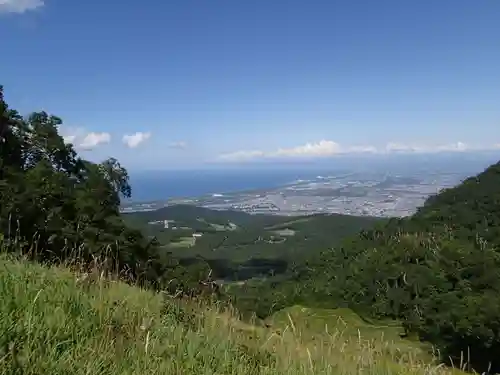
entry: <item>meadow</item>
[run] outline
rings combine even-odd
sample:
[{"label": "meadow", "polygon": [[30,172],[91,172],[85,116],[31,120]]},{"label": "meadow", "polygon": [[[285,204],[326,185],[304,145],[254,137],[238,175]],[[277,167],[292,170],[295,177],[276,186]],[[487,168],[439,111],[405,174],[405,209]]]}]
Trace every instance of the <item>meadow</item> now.
[{"label": "meadow", "polygon": [[397,323],[377,326],[366,323],[350,310],[331,310],[309,309],[299,306],[290,307],[277,313],[264,322],[257,321],[251,322],[241,320],[233,308],[214,302],[191,299],[177,300],[164,293],[157,293],[124,283],[114,278],[105,278],[97,269],[85,274],[64,267],[44,266],[2,255],[0,263],[0,374],[169,374],[360,374],[450,374],[459,372],[437,364],[419,344],[399,337]]}]

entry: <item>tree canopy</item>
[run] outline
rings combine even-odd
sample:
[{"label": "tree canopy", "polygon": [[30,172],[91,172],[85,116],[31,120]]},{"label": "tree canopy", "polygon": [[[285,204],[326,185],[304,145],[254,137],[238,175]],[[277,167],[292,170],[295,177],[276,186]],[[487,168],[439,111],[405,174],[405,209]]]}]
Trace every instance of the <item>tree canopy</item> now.
[{"label": "tree canopy", "polygon": [[44,112],[35,112],[25,117],[9,107],[4,99],[3,88],[0,88],[0,239],[5,250],[18,252],[35,260],[54,262],[76,260],[81,264],[89,264],[97,259],[113,272],[126,272],[128,277],[140,278],[156,285],[173,278],[178,280],[177,286],[182,286],[189,272],[167,253],[161,251],[155,238],[146,237],[139,230],[128,227],[119,212],[121,198],[131,196],[128,172],[116,159],[112,158],[96,163],[81,158],[70,143],[65,142],[59,131],[62,119]]},{"label": "tree canopy", "polygon": [[380,222],[373,229],[365,230],[332,249],[327,249],[290,270],[288,276],[274,281],[273,290],[266,293],[271,283],[249,287],[245,294],[239,293],[243,305],[256,305],[263,309],[255,300],[267,301],[267,307],[278,302],[280,307],[297,303],[327,307],[348,306],[365,315],[377,318],[391,318],[401,320],[408,334],[416,334],[422,339],[429,341],[439,348],[445,359],[449,357],[457,359],[462,355],[478,370],[486,370],[490,365],[493,370],[500,370],[498,358],[500,351],[500,189],[500,162],[489,167],[482,173],[468,179],[458,186],[444,191],[432,197],[411,217]]}]

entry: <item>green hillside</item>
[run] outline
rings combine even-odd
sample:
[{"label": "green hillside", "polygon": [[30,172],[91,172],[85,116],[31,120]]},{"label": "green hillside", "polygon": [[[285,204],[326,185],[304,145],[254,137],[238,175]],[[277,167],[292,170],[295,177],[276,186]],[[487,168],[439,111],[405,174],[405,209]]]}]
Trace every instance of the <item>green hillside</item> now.
[{"label": "green hillside", "polygon": [[[164,245],[169,245],[170,249],[175,252],[177,239],[198,233],[203,235],[193,244],[192,249],[183,249],[176,254],[190,256],[198,254],[208,257],[237,258],[246,260],[256,255],[267,258],[285,257],[289,254],[297,255],[302,252],[313,251],[323,247],[331,247],[345,237],[356,233],[363,229],[367,229],[380,219],[369,217],[360,217],[345,215],[316,215],[290,218],[286,217],[259,215],[252,215],[240,212],[227,212],[222,216],[223,211],[217,211],[185,205],[169,207],[155,211],[128,214],[124,215],[125,219],[137,228],[142,230],[149,235],[153,235]],[[164,220],[168,221],[168,229],[164,225]]]},{"label": "green hillside", "polygon": [[[415,344],[397,337],[397,327],[380,330],[361,322],[354,314],[345,311],[315,312],[297,307],[284,311],[272,318],[272,327],[250,325],[239,320],[232,310],[193,301],[179,302],[159,294],[101,277],[98,273],[92,273],[87,278],[64,269],[55,267],[48,268],[23,261],[14,261],[0,254],[0,375],[22,374],[31,375],[75,374],[126,375],[159,374],[256,375],[357,374],[365,372],[376,375],[402,374],[429,375],[446,375],[460,372],[441,368]],[[351,329],[345,330],[346,323]]]},{"label": "green hillside", "polygon": [[356,234],[361,230],[370,228],[381,219],[369,217],[360,217],[336,214],[328,215],[313,215],[293,218],[267,215],[251,215],[246,213],[233,211],[218,211],[187,205],[175,205],[152,211],[124,214],[125,220],[148,236],[154,236],[166,251],[187,261],[201,257],[211,265],[217,278],[246,279],[256,276],[283,273],[288,268],[288,264],[310,256],[322,249],[333,247],[346,237]]},{"label": "green hillside", "polygon": [[278,223],[282,220],[277,216],[265,215],[251,215],[240,211],[224,210],[216,210],[185,204],[178,204],[165,207],[152,211],[133,212],[126,215],[133,217],[138,221],[147,222],[157,220],[175,220],[183,224],[188,225],[197,226],[197,218],[201,218],[210,223],[222,225],[232,222],[239,226],[249,226],[270,225]]},{"label": "green hillside", "polygon": [[500,198],[500,163],[496,163],[477,176],[470,178],[460,185],[429,198],[425,205],[412,217],[381,222],[374,227],[346,240],[334,249],[324,249],[321,253],[294,267],[289,273],[262,283],[246,284],[232,290],[235,303],[243,309],[258,309],[260,315],[297,303],[326,308],[347,306],[364,315],[380,319],[396,319],[402,321],[406,333],[431,342],[455,363],[465,357],[470,365],[479,370],[499,369],[498,356],[500,352]]}]

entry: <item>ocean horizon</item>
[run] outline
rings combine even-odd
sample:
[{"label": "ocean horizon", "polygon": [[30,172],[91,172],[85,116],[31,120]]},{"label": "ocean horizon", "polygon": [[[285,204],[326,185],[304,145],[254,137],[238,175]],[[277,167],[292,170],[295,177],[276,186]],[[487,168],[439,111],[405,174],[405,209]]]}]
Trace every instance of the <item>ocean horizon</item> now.
[{"label": "ocean horizon", "polygon": [[248,167],[225,169],[142,171],[135,171],[130,173],[130,182],[132,189],[132,198],[127,201],[137,202],[165,200],[176,198],[190,198],[214,194],[220,194],[247,190],[273,188],[292,183],[298,180],[306,180],[313,179],[320,175],[325,176],[338,175],[348,173],[393,173],[407,176],[416,173],[431,173],[441,171],[470,175],[477,174],[492,163],[498,161],[498,153],[481,153],[445,153],[437,155],[400,155],[396,157],[348,158],[337,158],[334,163],[326,161],[322,164],[310,165],[286,165],[270,167]]},{"label": "ocean horizon", "polygon": [[136,176],[132,175],[130,179],[132,190],[131,202],[166,200],[176,198],[188,198],[214,194],[221,194],[246,190],[272,188],[282,186],[301,179],[310,179],[318,176],[319,171],[236,171],[166,171],[154,173],[144,173]]}]

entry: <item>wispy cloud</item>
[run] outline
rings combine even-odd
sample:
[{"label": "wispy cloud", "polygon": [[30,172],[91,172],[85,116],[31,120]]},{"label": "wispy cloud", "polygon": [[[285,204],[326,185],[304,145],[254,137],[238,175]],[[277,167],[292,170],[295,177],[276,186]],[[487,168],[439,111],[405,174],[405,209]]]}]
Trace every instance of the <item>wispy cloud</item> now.
[{"label": "wispy cloud", "polygon": [[385,151],[388,152],[418,152],[422,151],[422,147],[414,145],[391,142],[385,146]]},{"label": "wispy cloud", "polygon": [[68,143],[74,144],[76,137],[76,135],[70,135],[72,134],[64,136],[63,135],[64,142],[68,144],[70,144]]},{"label": "wispy cloud", "polygon": [[245,161],[258,159],[293,158],[312,158],[325,157],[343,154],[375,153],[379,154],[390,153],[427,153],[450,152],[460,152],[472,150],[484,150],[500,148],[500,145],[483,147],[472,147],[462,142],[438,145],[425,145],[391,142],[382,147],[376,147],[371,145],[349,146],[343,146],[336,142],[329,140],[321,140],[321,141],[290,148],[280,148],[274,151],[254,150],[242,150],[219,155],[218,160],[231,162],[234,161]]},{"label": "wispy cloud", "polygon": [[14,13],[21,14],[26,12],[32,10],[39,8],[45,5],[43,0],[0,0],[0,13]]},{"label": "wispy cloud", "polygon": [[303,145],[290,148],[280,148],[276,150],[267,152],[262,150],[243,150],[220,155],[218,160],[229,161],[240,161],[261,158],[284,158],[317,157],[323,157],[352,152],[355,153],[375,152],[377,150],[370,146],[355,146],[347,148],[343,147],[336,142],[329,140],[322,140],[315,143],[307,143]]},{"label": "wispy cloud", "polygon": [[281,156],[287,157],[304,156],[325,156],[337,154],[342,152],[342,147],[337,143],[332,141],[322,140],[316,143],[307,143],[304,145],[291,148],[282,148],[270,154],[270,156],[280,157]]},{"label": "wispy cloud", "polygon": [[111,139],[111,137],[109,133],[103,132],[95,133],[97,132],[91,132],[86,135],[83,139],[79,145],[80,148],[87,150],[92,149],[99,145],[109,143]]},{"label": "wispy cloud", "polygon": [[100,145],[106,144],[111,141],[111,135],[106,132],[88,132],[83,128],[79,127],[63,126],[58,130],[65,142],[73,144],[76,149],[90,150]]},{"label": "wispy cloud", "polygon": [[183,141],[178,141],[176,142],[172,142],[168,144],[169,149],[170,148],[177,149],[185,149],[187,147],[187,143]]},{"label": "wispy cloud", "polygon": [[474,148],[462,142],[450,143],[452,144],[432,145],[413,144],[391,143],[393,142],[386,144],[385,151],[388,152],[404,152],[425,153],[446,152],[450,152],[454,151],[458,152],[472,149]]},{"label": "wispy cloud", "polygon": [[128,134],[124,135],[122,139],[123,143],[128,147],[131,148],[135,148],[146,141],[151,137],[151,133],[149,132],[136,132],[136,133],[128,135]]},{"label": "wispy cloud", "polygon": [[265,157],[266,155],[267,154],[262,151],[256,150],[250,151],[252,150],[240,150],[242,151],[238,151],[219,155],[218,159],[222,161],[242,161]]}]

